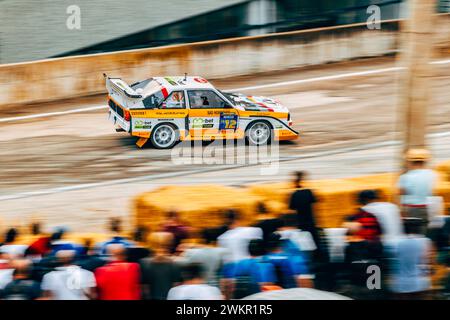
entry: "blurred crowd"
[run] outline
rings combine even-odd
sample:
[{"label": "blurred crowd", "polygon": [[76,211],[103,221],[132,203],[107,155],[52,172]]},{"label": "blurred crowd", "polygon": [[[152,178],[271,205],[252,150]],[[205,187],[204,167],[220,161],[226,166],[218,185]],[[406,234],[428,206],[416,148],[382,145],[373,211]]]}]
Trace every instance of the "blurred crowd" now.
[{"label": "blurred crowd", "polygon": [[427,167],[427,154],[422,150],[412,150],[408,155],[408,167],[398,180],[399,200],[398,204],[381,201],[378,190],[364,190],[356,196],[360,208],[349,215],[341,227],[321,229],[317,224],[314,209],[317,199],[313,190],[304,187],[305,172],[295,172],[293,180],[295,190],[289,199],[289,211],[280,216],[272,215],[264,203],[259,203],[255,210],[256,222],[248,225],[238,210],[231,208],[223,212],[223,226],[194,231],[176,212],[169,212],[160,230],[149,230],[138,225],[131,235],[124,235],[121,220],[116,218],[110,219],[109,228],[113,235],[109,241],[94,243],[88,240],[81,244],[67,240],[67,231],[60,227],[51,234],[42,233],[39,222],[31,226],[32,241],[26,244],[20,242],[19,230],[12,228],[5,233],[0,246],[0,299],[109,300],[137,300],[141,299],[172,300],[211,300],[251,298],[277,291],[295,288],[310,288],[338,293],[356,299],[448,299],[450,295],[449,251],[450,221],[446,216],[433,217],[429,215],[429,197],[433,195],[436,174]]}]

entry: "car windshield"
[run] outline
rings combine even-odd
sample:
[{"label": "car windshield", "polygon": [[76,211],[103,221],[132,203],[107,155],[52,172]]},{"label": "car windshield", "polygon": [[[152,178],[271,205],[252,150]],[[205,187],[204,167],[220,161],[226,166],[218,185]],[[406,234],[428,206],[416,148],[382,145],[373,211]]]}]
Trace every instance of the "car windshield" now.
[{"label": "car windshield", "polygon": [[239,106],[244,108],[249,111],[253,110],[257,111],[261,110],[261,106],[254,102],[248,99],[243,95],[238,94],[228,93],[221,91],[220,91],[223,95],[231,101],[232,101],[235,106]]},{"label": "car windshield", "polygon": [[232,94],[219,90],[220,93],[229,100],[232,101],[234,101],[235,100],[233,94]]}]

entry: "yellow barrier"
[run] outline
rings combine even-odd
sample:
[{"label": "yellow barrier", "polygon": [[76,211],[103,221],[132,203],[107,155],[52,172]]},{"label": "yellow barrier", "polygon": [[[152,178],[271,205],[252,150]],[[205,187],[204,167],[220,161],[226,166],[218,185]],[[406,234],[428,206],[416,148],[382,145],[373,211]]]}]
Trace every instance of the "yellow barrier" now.
[{"label": "yellow barrier", "polygon": [[[180,213],[181,219],[197,230],[201,228],[218,226],[223,223],[223,211],[231,208],[240,209],[246,222],[251,223],[256,220],[255,208],[258,202],[264,202],[271,212],[276,215],[288,212],[288,206],[289,198],[294,189],[291,183],[286,182],[255,185],[245,188],[234,188],[215,185],[182,186],[164,187],[141,195],[136,198],[134,203],[136,224],[148,226],[155,232],[162,224],[168,211],[175,210]],[[382,201],[397,202],[397,185],[398,173],[387,173],[373,175],[340,179],[315,180],[306,182],[305,187],[313,189],[318,199],[315,209],[318,225],[322,227],[337,227],[341,225],[345,217],[353,213],[357,208],[356,195],[364,189],[375,189],[379,192]],[[446,207],[450,207],[450,181],[445,173],[450,167],[450,162],[441,164],[437,168],[440,178],[434,194],[443,197]]]},{"label": "yellow barrier", "polygon": [[158,231],[162,226],[169,211],[174,210],[178,212],[181,219],[182,220],[196,230],[207,227],[220,226],[223,222],[223,211],[232,208],[240,210],[241,214],[245,221],[249,221],[253,220],[257,204],[265,199],[257,195],[251,194],[247,190],[216,185],[198,185],[194,186],[174,186],[162,187],[154,191],[139,195],[135,200],[135,224],[149,227],[151,231]]},{"label": "yellow barrier", "polygon": [[[305,184],[305,187],[313,189],[318,199],[315,209],[317,223],[322,227],[335,227],[340,226],[345,217],[354,212],[357,208],[357,204],[355,200],[359,191],[366,189],[375,189],[379,190],[382,200],[389,200],[392,195],[392,182],[395,175],[389,174],[378,175],[344,179],[333,179],[309,181]],[[262,197],[266,200],[275,199],[282,202],[286,211],[288,206],[289,198],[294,189],[290,183],[281,183],[276,185],[272,184],[251,186],[249,189],[251,193],[256,194]]]},{"label": "yellow barrier", "polygon": [[443,162],[439,164],[436,166],[436,170],[441,173],[446,181],[450,181],[450,160]]}]

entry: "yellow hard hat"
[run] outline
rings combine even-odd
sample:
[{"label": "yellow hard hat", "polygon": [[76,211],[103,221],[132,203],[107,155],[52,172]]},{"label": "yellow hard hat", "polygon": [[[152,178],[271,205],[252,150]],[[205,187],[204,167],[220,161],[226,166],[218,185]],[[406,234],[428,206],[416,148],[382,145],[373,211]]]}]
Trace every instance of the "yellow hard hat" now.
[{"label": "yellow hard hat", "polygon": [[406,160],[409,161],[426,161],[430,159],[431,157],[430,153],[429,151],[425,149],[421,149],[417,148],[418,149],[409,149],[406,154]]}]

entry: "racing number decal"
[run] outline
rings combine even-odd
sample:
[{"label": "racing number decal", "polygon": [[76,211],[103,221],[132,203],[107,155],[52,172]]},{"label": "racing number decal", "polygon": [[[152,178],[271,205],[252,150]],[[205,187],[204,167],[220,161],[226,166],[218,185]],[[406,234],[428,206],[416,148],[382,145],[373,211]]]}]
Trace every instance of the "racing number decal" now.
[{"label": "racing number decal", "polygon": [[232,114],[221,113],[219,123],[219,130],[236,130],[237,126],[238,117],[237,115],[232,113]]}]

